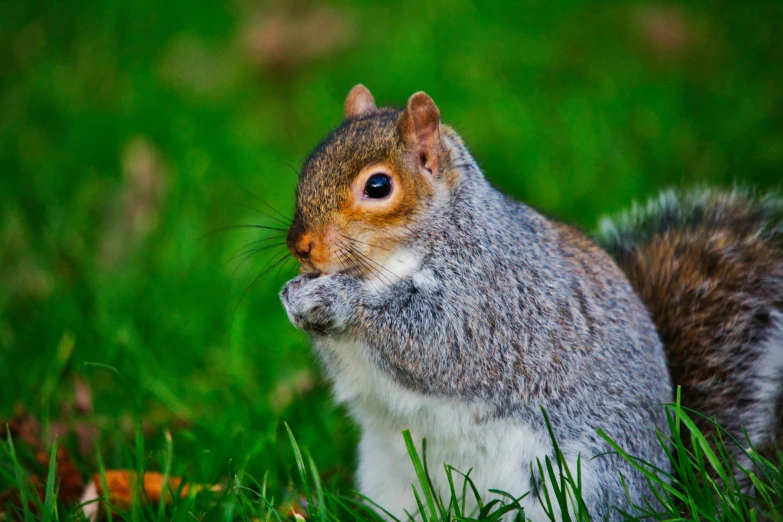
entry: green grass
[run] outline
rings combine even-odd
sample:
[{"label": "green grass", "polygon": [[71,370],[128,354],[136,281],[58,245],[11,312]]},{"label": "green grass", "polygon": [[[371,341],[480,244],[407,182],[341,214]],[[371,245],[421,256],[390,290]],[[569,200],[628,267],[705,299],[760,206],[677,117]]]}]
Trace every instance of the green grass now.
[{"label": "green grass", "polygon": [[[239,519],[275,520],[274,507],[299,500],[304,472],[311,496],[326,495],[327,515],[365,510],[350,501],[357,431],[333,403],[304,336],[290,327],[276,295],[293,266],[252,283],[263,267],[284,252],[283,247],[233,257],[255,247],[279,243],[278,232],[249,228],[209,232],[239,224],[276,226],[254,194],[289,216],[293,205],[294,172],[314,145],[340,121],[343,98],[354,83],[365,82],[380,104],[402,104],[412,92],[423,89],[433,96],[445,120],[461,133],[491,181],[508,193],[553,215],[592,229],[598,217],[672,185],[746,183],[763,189],[780,186],[783,156],[782,2],[528,2],[333,2],[320,9],[311,1],[257,5],[246,2],[55,2],[0,2],[0,345],[0,419],[9,419],[20,405],[41,421],[44,440],[78,426],[96,430],[85,452],[73,433],[59,436],[57,446],[68,449],[85,477],[106,468],[155,469],[201,484],[232,484],[221,494],[203,492],[165,508],[135,505],[128,519]],[[13,454],[8,443],[0,467],[0,490],[19,486],[23,470],[35,470],[48,488],[47,472],[21,443]],[[82,413],[75,407],[74,384],[78,378],[92,391],[93,408]],[[308,453],[296,459],[283,420],[321,470],[322,484],[316,485]],[[74,508],[43,501],[36,511],[53,519],[68,520]],[[428,515],[432,501],[420,490]]]},{"label": "green grass", "polygon": [[[670,471],[661,470],[630,455],[599,429],[600,434],[616,454],[629,462],[646,477],[656,502],[633,506],[632,510],[621,512],[627,520],[742,522],[760,520],[783,520],[783,474],[780,462],[773,463],[760,455],[750,446],[744,449],[749,461],[734,474],[738,464],[730,455],[729,448],[742,442],[726,438],[725,432],[709,442],[695,425],[692,413],[678,404],[668,406],[669,434],[659,434],[660,443],[669,457]],[[291,488],[299,495],[282,504],[270,489],[268,471],[259,482],[246,470],[246,462],[234,468],[222,483],[223,492],[204,490],[188,495],[168,483],[174,454],[172,439],[167,435],[168,446],[154,453],[163,461],[164,482],[174,500],[169,505],[161,501],[156,505],[145,499],[139,489],[134,489],[130,512],[121,506],[105,512],[110,520],[178,520],[194,516],[199,520],[283,520],[290,511],[285,506],[297,506],[305,518],[323,522],[349,520],[379,521],[381,512],[398,522],[403,522],[372,501],[355,493],[325,487],[315,462],[308,449],[300,447],[291,429],[285,425],[298,480]],[[419,483],[411,485],[419,508],[409,516],[425,522],[527,520],[520,500],[530,493],[517,497],[500,490],[490,490],[493,498],[482,498],[470,477],[470,470],[464,472],[443,464],[450,488],[446,491],[435,489],[426,458],[426,439],[421,441],[421,454],[410,432],[401,433],[405,441]],[[533,464],[542,480],[538,496],[548,519],[553,522],[588,522],[600,519],[590,514],[582,498],[581,459],[570,469],[549,428],[555,450],[553,456]],[[12,519],[55,521],[83,519],[78,509],[61,518],[58,511],[55,469],[56,444],[52,446],[43,504],[26,477],[26,472],[16,455],[11,437],[0,449],[13,466],[13,477],[5,477],[22,493],[21,507],[9,507]],[[755,497],[748,497],[739,484],[742,479],[749,479],[755,487]],[[143,437],[136,437],[136,456],[145,455]],[[139,458],[136,470],[140,476],[147,469],[144,460]],[[100,471],[103,488],[107,484],[102,463]],[[469,500],[478,508],[466,509]]]}]

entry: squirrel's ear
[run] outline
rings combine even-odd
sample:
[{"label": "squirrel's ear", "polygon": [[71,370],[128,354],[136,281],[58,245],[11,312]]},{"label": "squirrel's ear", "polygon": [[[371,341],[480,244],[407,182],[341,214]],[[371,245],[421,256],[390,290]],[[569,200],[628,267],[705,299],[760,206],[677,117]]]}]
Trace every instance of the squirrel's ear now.
[{"label": "squirrel's ear", "polygon": [[360,116],[374,112],[376,108],[375,101],[369,90],[363,84],[358,84],[351,89],[346,98],[344,105],[344,111],[346,119]]},{"label": "squirrel's ear", "polygon": [[434,175],[437,175],[440,162],[441,149],[440,144],[440,113],[432,99],[425,92],[418,92],[411,96],[398,122],[398,129],[401,136],[406,145],[413,153],[418,166],[428,171]]}]

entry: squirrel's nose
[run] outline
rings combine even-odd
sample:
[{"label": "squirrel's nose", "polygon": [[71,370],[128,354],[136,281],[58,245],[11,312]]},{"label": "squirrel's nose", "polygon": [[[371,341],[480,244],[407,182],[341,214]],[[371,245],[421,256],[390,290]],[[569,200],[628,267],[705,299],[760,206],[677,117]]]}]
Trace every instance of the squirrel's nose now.
[{"label": "squirrel's nose", "polygon": [[295,245],[296,255],[302,259],[306,260],[310,258],[310,255],[314,245],[314,243],[312,240],[305,239],[301,240]]}]

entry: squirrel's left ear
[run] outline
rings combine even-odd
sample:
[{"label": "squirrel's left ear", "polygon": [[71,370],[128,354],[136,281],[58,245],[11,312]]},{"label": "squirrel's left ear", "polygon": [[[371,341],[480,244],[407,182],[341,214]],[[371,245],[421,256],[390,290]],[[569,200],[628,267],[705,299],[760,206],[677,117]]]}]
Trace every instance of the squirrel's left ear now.
[{"label": "squirrel's left ear", "polygon": [[428,171],[433,175],[437,175],[439,167],[441,150],[440,137],[440,113],[432,99],[425,92],[418,92],[411,96],[398,121],[398,130],[404,142],[413,155],[416,162],[419,167]]},{"label": "squirrel's left ear", "polygon": [[346,98],[344,105],[344,113],[346,119],[357,117],[374,112],[376,108],[375,101],[369,90],[363,84],[358,84],[351,89]]}]

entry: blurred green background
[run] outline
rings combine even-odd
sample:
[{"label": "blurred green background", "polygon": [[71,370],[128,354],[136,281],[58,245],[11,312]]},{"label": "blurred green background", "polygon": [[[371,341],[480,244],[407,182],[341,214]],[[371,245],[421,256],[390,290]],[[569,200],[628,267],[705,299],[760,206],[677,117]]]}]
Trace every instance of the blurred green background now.
[{"label": "blurred green background", "polygon": [[[257,473],[271,468],[283,488],[293,466],[278,442],[281,419],[286,421],[337,484],[349,485],[356,433],[332,401],[304,337],[289,325],[276,294],[293,266],[253,283],[256,276],[283,248],[240,257],[250,243],[279,233],[247,228],[210,232],[234,225],[276,225],[258,198],[290,216],[297,170],[313,146],[341,121],[344,96],[359,81],[370,87],[379,105],[402,105],[413,92],[425,89],[439,105],[443,120],[459,130],[490,180],[502,190],[548,213],[591,230],[600,214],[616,211],[669,186],[746,184],[767,189],[783,181],[783,7],[782,1],[624,2],[533,1],[525,2],[261,2],[66,2],[13,0],[0,2],[0,418],[8,418],[22,406],[42,420],[46,434],[64,433],[86,421],[109,466],[123,465],[134,426],[141,427],[151,449],[160,445],[165,427],[173,431],[177,470],[203,480],[216,480],[243,460]],[[93,407],[74,410],[74,386],[90,389]],[[94,472],[95,454],[85,450],[79,456],[84,472]]]}]

